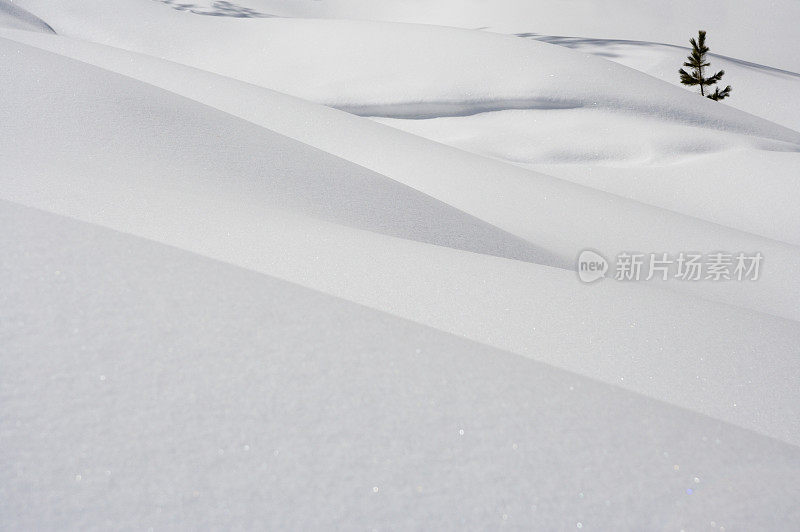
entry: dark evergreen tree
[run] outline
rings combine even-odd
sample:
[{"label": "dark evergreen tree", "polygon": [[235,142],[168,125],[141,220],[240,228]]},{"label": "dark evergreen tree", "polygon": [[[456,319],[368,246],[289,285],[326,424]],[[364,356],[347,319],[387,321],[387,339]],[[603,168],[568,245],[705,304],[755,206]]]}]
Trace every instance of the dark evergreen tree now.
[{"label": "dark evergreen tree", "polygon": [[706,32],[700,29],[697,39],[691,37],[690,41],[692,48],[691,52],[683,66],[691,68],[689,72],[682,68],[679,71],[681,78],[681,83],[690,86],[700,85],[700,94],[716,101],[721,100],[729,96],[731,91],[731,87],[729,84],[725,89],[721,90],[717,87],[713,93],[706,95],[705,88],[716,84],[720,81],[724,74],[724,69],[707,78],[704,75],[703,68],[711,66],[706,60],[706,54],[709,50],[705,43]]}]

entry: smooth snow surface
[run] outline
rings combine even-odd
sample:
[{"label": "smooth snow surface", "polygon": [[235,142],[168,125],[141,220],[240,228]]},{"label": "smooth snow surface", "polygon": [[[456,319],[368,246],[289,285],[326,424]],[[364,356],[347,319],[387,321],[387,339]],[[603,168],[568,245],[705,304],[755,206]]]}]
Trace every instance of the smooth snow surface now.
[{"label": "smooth snow surface", "polygon": [[[735,96],[725,100],[725,104],[768,119],[779,124],[795,129],[800,129],[800,108],[795,100],[800,93],[800,69],[790,71],[713,53],[717,48],[714,37],[709,37],[712,50],[709,56],[712,71],[725,70],[723,86],[731,83],[735,91]],[[519,36],[564,46],[581,52],[589,53],[630,67],[681,87],[675,65],[681,65],[689,53],[688,40],[680,46],[641,41],[563,37],[523,33]]]},{"label": "smooth snow surface", "polygon": [[53,34],[52,28],[43,21],[20,7],[6,0],[0,0],[0,28],[20,29],[34,31],[38,31]]},{"label": "smooth snow surface", "polygon": [[[800,123],[795,39],[797,4],[779,0],[754,25],[769,38],[736,30],[756,9],[740,0],[680,18],[689,2],[661,3],[434,0],[244,0],[232,2],[136,0],[0,0],[0,471],[0,529],[287,529],[784,530],[800,522],[800,209]],[[577,279],[575,259],[587,247],[611,259],[621,252],[760,252],[765,258],[758,282],[619,282],[609,278],[587,286]],[[709,30],[713,67],[725,69],[735,92],[725,103],[712,102],[675,83],[687,40],[701,23]]]},{"label": "smooth snow surface", "polygon": [[[675,528],[711,521],[730,526],[777,528],[796,519],[798,448],[703,416],[259,274],[149,241],[0,201],[4,281],[2,404],[2,528],[229,528],[401,528],[468,528],[535,525],[542,528]],[[58,349],[46,353],[29,338],[58,338]]]},{"label": "smooth snow surface", "polygon": [[[633,2],[626,0],[470,0],[236,0],[235,4],[283,16],[321,18],[360,19],[443,25],[513,34],[535,32],[542,35],[569,35],[584,38],[637,40],[687,46],[688,38],[699,29],[706,29],[721,54],[800,73],[800,59],[794,50],[800,39],[800,4],[794,0],[770,0],[769,4],[738,0],[721,3],[699,3],[693,0],[640,0]],[[192,4],[205,6],[215,3],[209,0],[195,0]],[[34,0],[42,4],[46,0]]]}]

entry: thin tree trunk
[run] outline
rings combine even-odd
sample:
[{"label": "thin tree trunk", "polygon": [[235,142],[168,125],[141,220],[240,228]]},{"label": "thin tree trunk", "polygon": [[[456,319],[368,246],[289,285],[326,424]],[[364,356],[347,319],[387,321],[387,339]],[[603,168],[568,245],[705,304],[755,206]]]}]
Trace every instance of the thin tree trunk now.
[{"label": "thin tree trunk", "polygon": [[698,69],[700,81],[700,84],[701,96],[705,96],[704,92],[704,88],[703,81],[704,80],[702,72],[702,67],[701,65]]}]

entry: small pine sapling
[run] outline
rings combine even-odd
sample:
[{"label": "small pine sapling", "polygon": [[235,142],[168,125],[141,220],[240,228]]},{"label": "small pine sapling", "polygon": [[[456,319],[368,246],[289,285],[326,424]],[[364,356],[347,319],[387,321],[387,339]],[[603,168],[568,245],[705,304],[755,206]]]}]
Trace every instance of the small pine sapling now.
[{"label": "small pine sapling", "polygon": [[700,94],[716,101],[722,100],[730,95],[731,91],[730,85],[721,90],[716,86],[714,92],[706,95],[705,88],[717,84],[725,73],[723,69],[708,78],[704,77],[703,69],[711,65],[706,59],[706,54],[709,50],[705,43],[706,33],[704,30],[700,30],[697,39],[691,37],[690,41],[692,49],[683,66],[690,68],[689,72],[682,68],[679,71],[681,78],[681,83],[688,86],[700,85]]}]

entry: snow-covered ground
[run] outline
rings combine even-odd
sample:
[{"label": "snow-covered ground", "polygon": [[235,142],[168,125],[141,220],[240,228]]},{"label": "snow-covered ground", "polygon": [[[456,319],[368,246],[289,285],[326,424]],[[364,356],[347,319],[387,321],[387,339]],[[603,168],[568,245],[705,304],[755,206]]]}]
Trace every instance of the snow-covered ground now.
[{"label": "snow-covered ground", "polygon": [[[777,1],[758,18],[743,0],[681,16],[690,3],[497,1],[244,0],[231,2],[0,0],[0,271],[0,529],[280,528],[403,529],[769,530],[793,528],[800,520],[800,277],[800,68],[792,44],[798,42],[797,2]],[[622,253],[759,252],[765,259],[757,281],[578,281],[575,258],[588,247],[611,259]],[[724,103],[709,101],[676,83],[686,41],[701,26],[709,30],[712,68],[724,68],[734,92]]]}]

